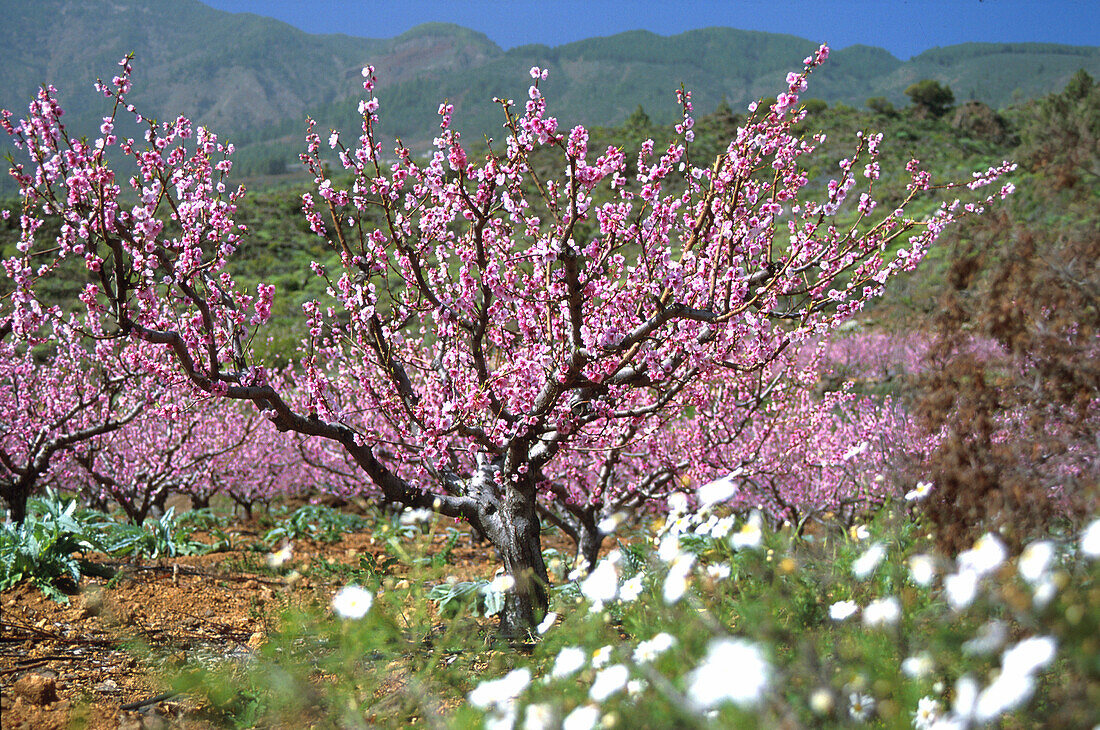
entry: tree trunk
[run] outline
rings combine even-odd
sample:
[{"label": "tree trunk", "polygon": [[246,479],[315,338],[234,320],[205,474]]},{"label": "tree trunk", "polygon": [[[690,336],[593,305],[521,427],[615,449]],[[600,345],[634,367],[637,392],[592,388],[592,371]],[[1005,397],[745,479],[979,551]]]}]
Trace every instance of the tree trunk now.
[{"label": "tree trunk", "polygon": [[563,531],[574,541],[576,550],[572,567],[575,569],[584,565],[589,571],[595,566],[605,535],[599,530],[597,521],[598,513],[594,507],[572,507],[568,505],[559,512],[554,512],[548,507],[540,507],[544,516]]},{"label": "tree trunk", "polygon": [[246,518],[250,523],[253,519],[253,502],[236,496],[230,493],[230,496],[235,505],[244,510]]},{"label": "tree trunk", "polygon": [[485,511],[481,528],[493,545],[515,585],[506,595],[504,607],[500,615],[500,634],[508,640],[522,640],[532,633],[547,611],[549,581],[541,550],[541,527],[536,508],[534,487],[529,483],[506,488],[499,511],[490,505]]},{"label": "tree trunk", "polygon": [[171,493],[169,489],[166,487],[158,490],[152,497],[149,511],[155,518],[159,518],[163,517],[167,510],[166,503]]},{"label": "tree trunk", "polygon": [[3,484],[2,495],[8,505],[11,519],[16,525],[22,525],[26,518],[28,499],[41,472],[33,472],[24,474],[16,480]]},{"label": "tree trunk", "polygon": [[600,531],[597,526],[589,521],[581,520],[578,524],[578,529],[576,538],[577,548],[575,567],[585,565],[590,572],[597,564],[599,552],[602,546],[604,536]]},{"label": "tree trunk", "polygon": [[10,516],[11,520],[17,525],[21,525],[25,520],[27,512],[27,505],[29,494],[21,489],[17,483],[11,490],[5,489],[3,497],[8,504]]}]

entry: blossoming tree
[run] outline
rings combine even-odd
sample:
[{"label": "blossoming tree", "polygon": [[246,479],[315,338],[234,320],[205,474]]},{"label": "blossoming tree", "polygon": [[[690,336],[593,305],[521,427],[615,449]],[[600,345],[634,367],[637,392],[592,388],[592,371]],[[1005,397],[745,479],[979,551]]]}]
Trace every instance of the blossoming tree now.
[{"label": "blossoming tree", "polygon": [[40,313],[22,318],[17,332],[10,317],[0,324],[0,443],[0,495],[8,505],[12,519],[19,524],[25,519],[27,501],[36,489],[49,480],[68,482],[61,475],[74,473],[73,450],[91,440],[120,429],[137,417],[148,402],[133,385],[138,375],[119,358],[113,343],[101,342],[90,350],[82,341],[76,321],[52,320]]},{"label": "blossoming tree", "polygon": [[797,349],[790,348],[767,365],[742,374],[723,373],[684,414],[668,414],[667,419],[651,419],[625,431],[616,444],[576,441],[570,453],[545,470],[549,486],[539,504],[540,513],[574,539],[581,562],[593,566],[607,534],[623,519],[638,516],[644,509],[662,509],[670,495],[711,484],[709,495],[737,511],[757,510],[777,524],[787,520],[800,527],[810,517],[830,510],[847,519],[906,491],[898,485],[916,481],[907,468],[929,454],[935,443],[893,400],[859,396],[847,386],[820,394],[824,376],[832,372],[837,342],[824,341]]},{"label": "blossoming tree", "polygon": [[205,506],[220,485],[214,475],[214,464],[224,459],[232,460],[243,445],[253,437],[252,420],[232,408],[215,409],[204,393],[200,399],[177,388],[161,397],[160,402],[145,408],[143,413],[127,426],[85,441],[74,448],[72,458],[81,468],[72,476],[87,500],[100,505],[115,501],[132,522],[140,525],[149,514],[162,515],[167,499],[174,494],[188,494],[193,502]]},{"label": "blossoming tree", "polygon": [[[230,498],[251,520],[255,504],[269,504],[273,501],[282,498],[306,495],[313,491],[326,488],[334,480],[328,471],[303,458],[301,450],[303,441],[319,448],[324,441],[320,439],[304,439],[291,432],[277,430],[274,425],[260,418],[248,418],[234,408],[234,417],[238,420],[243,442],[239,447],[215,457],[210,465],[209,480],[204,484]],[[195,505],[196,491],[188,490]]]},{"label": "blossoming tree", "polygon": [[[341,256],[336,270],[312,266],[327,283],[327,299],[303,307],[308,333],[300,368],[305,391],[298,401],[276,385],[250,348],[251,338],[269,317],[273,286],[248,292],[234,282],[231,263],[244,231],[232,221],[241,190],[226,185],[232,147],[183,118],[147,126],[145,144],[114,134],[116,115],[136,112],[128,102],[130,59],[103,92],[115,103],[97,138],[86,142],[67,135],[51,90],[45,89],[18,125],[5,113],[4,126],[31,159],[14,170],[25,200],[23,249],[50,246],[61,256],[83,256],[92,277],[84,297],[112,336],[162,345],[174,355],[175,367],[158,370],[165,379],[183,374],[203,392],[253,402],[278,428],[338,442],[387,501],[465,518],[490,540],[515,583],[500,617],[504,633],[519,633],[534,625],[547,604],[547,575],[540,548],[537,500],[548,468],[582,442],[591,450],[620,444],[630,431],[703,398],[714,378],[758,371],[791,345],[824,334],[856,311],[897,271],[913,267],[944,228],[985,203],[947,201],[930,217],[906,216],[907,204],[932,189],[963,188],[965,183],[936,184],[913,160],[907,198],[894,210],[876,214],[873,191],[880,137],[863,135],[819,200],[803,191],[809,180],[799,160],[815,148],[792,129],[804,116],[796,104],[809,72],[828,57],[822,46],[770,108],[756,109],[722,155],[700,166],[690,157],[693,121],[690,95],[681,91],[680,139],[661,151],[645,143],[631,175],[621,149],[589,150],[586,129],[560,130],[538,86],[546,74],[537,68],[524,106],[500,99],[506,132],[482,160],[470,160],[445,104],[434,151],[424,162],[400,144],[389,159],[383,156],[372,68],[365,69],[362,136],[347,145],[335,131],[327,140],[348,179],[330,177],[322,160],[323,141],[311,125],[303,160],[315,176],[316,194],[302,196],[309,223]],[[38,211],[61,214],[67,224],[57,242],[33,240]],[[109,149],[133,158],[139,171],[129,180],[118,180],[106,156]],[[538,176],[529,159],[538,150],[557,157],[560,178]],[[976,175],[969,187],[987,186],[1007,170],[1008,164]],[[34,281],[19,281],[21,300],[33,298]],[[843,206],[853,212],[844,226],[835,221]]]}]

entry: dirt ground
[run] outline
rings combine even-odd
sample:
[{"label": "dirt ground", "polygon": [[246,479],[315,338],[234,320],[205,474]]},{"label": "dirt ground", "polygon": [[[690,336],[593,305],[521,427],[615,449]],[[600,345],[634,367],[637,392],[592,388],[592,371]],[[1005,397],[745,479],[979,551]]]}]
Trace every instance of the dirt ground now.
[{"label": "dirt ground", "polygon": [[[242,550],[201,556],[122,562],[95,555],[94,561],[108,564],[119,572],[112,580],[85,577],[68,605],[58,604],[25,583],[0,594],[0,705],[4,730],[84,727],[94,730],[134,730],[165,727],[201,727],[194,701],[186,697],[157,698],[167,688],[157,678],[159,668],[182,658],[246,656],[264,642],[267,621],[288,604],[340,586],[309,576],[295,580],[255,570],[264,553]],[[383,557],[382,545],[372,543],[370,534],[347,534],[337,543],[294,542],[290,568],[309,565],[314,558],[356,565],[365,552]],[[454,551],[449,571],[459,580],[491,577],[497,566],[491,548],[463,537]],[[564,539],[552,536],[543,544],[570,555],[571,549]],[[447,537],[440,529],[434,540],[441,546]]]}]

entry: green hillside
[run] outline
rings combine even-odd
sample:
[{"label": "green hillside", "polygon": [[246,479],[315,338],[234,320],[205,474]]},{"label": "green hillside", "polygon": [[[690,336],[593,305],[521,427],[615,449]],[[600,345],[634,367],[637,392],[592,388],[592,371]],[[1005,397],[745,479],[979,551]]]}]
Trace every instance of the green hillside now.
[{"label": "green hillside", "polygon": [[[338,35],[310,35],[281,22],[246,13],[228,14],[193,0],[0,0],[0,41],[7,63],[0,85],[0,107],[19,112],[42,82],[58,86],[70,129],[81,135],[94,131],[108,108],[91,87],[96,76],[111,77],[118,59],[130,51],[136,52],[134,100],[146,115],[163,118],[184,114],[238,144],[238,171],[261,185],[296,172],[305,115],[312,115],[322,127],[358,133],[359,68],[368,63],[377,66],[384,133],[423,150],[436,133],[438,103],[446,98],[456,105],[455,124],[470,140],[499,134],[502,116],[493,96],[524,100],[532,64],[551,69],[544,90],[562,124],[610,125],[622,123],[640,104],[656,123],[670,123],[679,113],[673,92],[682,84],[693,91],[697,113],[710,114],[724,98],[734,110],[782,90],[783,79],[818,43],[794,36],[723,28],[705,28],[671,36],[635,31],[553,47],[530,45],[503,51],[481,33],[449,24],[427,23],[392,39],[369,39]],[[970,44],[933,49],[904,62],[879,47],[855,46],[835,51],[827,64],[815,74],[806,97],[861,108],[869,97],[885,97],[899,107],[906,104],[905,87],[927,77],[950,85],[958,102],[974,99],[999,108],[1060,89],[1078,68],[1100,77],[1100,48],[1037,44]],[[0,181],[0,194],[13,191],[7,179]]]},{"label": "green hillside", "polygon": [[227,134],[270,125],[272,121],[287,118],[301,119],[308,110],[354,92],[362,65],[376,63],[388,82],[398,82],[422,71],[442,68],[457,70],[500,54],[501,50],[481,34],[455,26],[431,23],[392,39],[376,40],[339,35],[310,35],[279,21],[245,13],[233,14],[215,10],[195,0],[42,0],[32,3],[0,0],[0,46],[5,50],[5,72],[0,83],[0,107],[21,110],[43,82],[55,85],[73,124],[82,130],[104,114],[102,102],[92,86],[97,77],[111,78],[120,58],[130,52],[136,53],[134,103],[161,118],[183,114]]}]

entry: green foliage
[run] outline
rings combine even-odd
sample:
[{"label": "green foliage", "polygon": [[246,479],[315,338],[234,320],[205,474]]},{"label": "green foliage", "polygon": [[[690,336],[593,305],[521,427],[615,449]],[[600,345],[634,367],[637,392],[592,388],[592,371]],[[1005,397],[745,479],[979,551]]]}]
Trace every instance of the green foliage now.
[{"label": "green foliage", "polygon": [[818,98],[810,98],[802,101],[802,107],[806,110],[809,115],[816,115],[827,110],[829,105],[826,101]]},{"label": "green foliage", "polygon": [[26,580],[55,600],[68,602],[62,590],[75,590],[82,575],[110,575],[110,571],[83,557],[88,552],[102,553],[112,557],[172,557],[207,553],[211,547],[191,540],[189,529],[182,529],[171,508],[161,518],[148,520],[142,525],[117,521],[100,512],[79,508],[76,499],[62,497],[51,489],[44,494],[29,501],[27,518],[21,526],[8,522],[0,523],[0,590],[5,590]]},{"label": "green foliage", "polygon": [[653,126],[652,121],[640,103],[635,111],[630,114],[622,125],[625,129],[645,133],[649,131]]},{"label": "green foliage", "polygon": [[439,549],[431,554],[428,560],[429,564],[435,567],[441,567],[453,564],[454,560],[454,551],[463,535],[461,531],[455,528],[451,527],[447,528],[448,536],[443,546]]},{"label": "green foliage", "polygon": [[302,539],[310,539],[330,543],[338,541],[347,533],[365,530],[372,526],[372,522],[362,517],[336,510],[326,506],[309,504],[298,508],[289,516],[279,521],[263,537],[264,542],[271,545]]},{"label": "green foliage", "polygon": [[375,591],[380,589],[386,577],[393,575],[395,568],[402,563],[398,557],[392,555],[379,558],[369,552],[360,556],[357,565],[349,565],[334,561],[329,561],[313,558],[308,572],[327,580],[335,580],[342,584],[354,584]]},{"label": "green foliage", "polygon": [[[27,517],[21,526],[7,520],[0,524],[0,591],[8,589],[26,580],[57,602],[68,603],[68,598],[61,590],[74,591],[82,574],[89,571],[99,572],[92,564],[76,555],[103,549],[99,531],[89,524],[89,512],[78,510],[76,501],[63,499],[51,489],[42,497],[29,500]],[[91,524],[95,525],[99,521],[93,519]]]},{"label": "green foliage", "polygon": [[865,105],[868,109],[877,114],[884,116],[892,116],[896,115],[897,111],[892,103],[885,96],[875,96],[867,99]]},{"label": "green foliage", "polygon": [[909,97],[916,108],[921,111],[934,117],[942,117],[954,103],[954,94],[948,86],[932,79],[925,79],[911,85],[905,89],[905,94]]},{"label": "green foliage", "polygon": [[159,519],[147,519],[143,524],[138,525],[128,522],[121,523],[108,520],[99,523],[100,537],[104,552],[116,557],[129,556],[142,556],[150,558],[172,557],[207,553],[209,549],[207,545],[190,540],[188,531],[179,529],[173,508],[170,507]]},{"label": "green foliage", "polygon": [[492,615],[499,611],[499,606],[493,606],[497,610],[490,613],[491,608],[487,604],[487,589],[490,581],[482,580],[464,581],[446,582],[433,586],[427,594],[429,600],[436,604],[442,616],[449,618],[453,618],[460,615],[476,616],[481,615]]},{"label": "green foliage", "polygon": [[1061,92],[1051,94],[1020,110],[1018,122],[1021,136],[1020,156],[1031,169],[1050,177],[1056,190],[1072,188],[1083,182],[1080,192],[1097,191],[1096,181],[1100,174],[1100,86],[1082,68],[1070,80]]},{"label": "green foliage", "polygon": [[229,528],[233,522],[232,514],[217,511],[209,507],[200,509],[190,510],[179,515],[176,521],[176,525],[178,529],[189,531],[210,531]]}]

